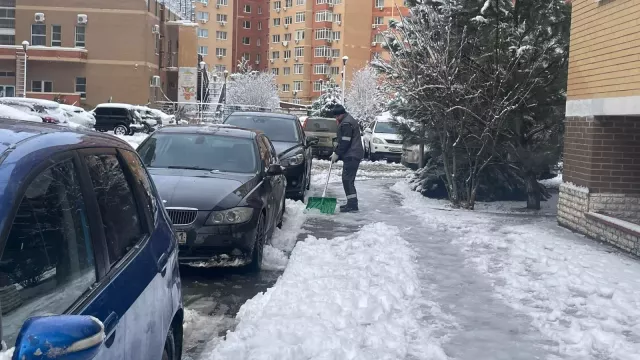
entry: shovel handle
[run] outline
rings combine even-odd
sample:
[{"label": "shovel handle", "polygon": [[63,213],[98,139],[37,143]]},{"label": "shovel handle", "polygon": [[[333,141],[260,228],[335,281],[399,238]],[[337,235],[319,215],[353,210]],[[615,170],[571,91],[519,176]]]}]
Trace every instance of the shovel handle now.
[{"label": "shovel handle", "polygon": [[333,162],[330,162],[330,166],[328,175],[324,189],[322,195],[323,199],[325,197],[328,186],[328,185],[330,178],[332,167]]}]

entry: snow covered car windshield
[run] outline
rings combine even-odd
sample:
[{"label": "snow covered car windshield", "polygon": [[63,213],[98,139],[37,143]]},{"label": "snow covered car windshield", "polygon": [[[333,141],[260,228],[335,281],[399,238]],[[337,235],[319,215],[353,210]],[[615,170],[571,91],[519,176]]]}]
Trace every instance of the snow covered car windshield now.
[{"label": "snow covered car windshield", "polygon": [[213,135],[174,133],[164,133],[153,135],[137,149],[145,165],[150,168],[164,168],[187,169],[242,173],[256,173],[256,151],[253,140],[242,138]]},{"label": "snow covered car windshield", "polygon": [[397,133],[397,129],[389,122],[377,122],[375,128],[375,132],[378,133],[396,134]]},{"label": "snow covered car windshield", "polygon": [[295,120],[290,118],[250,115],[232,114],[226,119],[225,124],[233,125],[244,128],[258,130],[262,132],[273,142],[299,142],[298,133],[296,127]]}]

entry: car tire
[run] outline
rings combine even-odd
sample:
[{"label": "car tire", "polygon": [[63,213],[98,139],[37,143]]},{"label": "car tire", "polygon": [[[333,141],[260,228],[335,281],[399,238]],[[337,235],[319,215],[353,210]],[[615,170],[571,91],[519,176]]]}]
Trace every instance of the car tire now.
[{"label": "car tire", "polygon": [[283,197],[282,204],[282,206],[278,220],[277,225],[278,228],[281,229],[283,224],[284,214],[286,210],[286,199],[287,198]]},{"label": "car tire", "polygon": [[260,272],[262,268],[262,261],[265,243],[266,239],[265,224],[265,217],[262,213],[258,220],[258,224],[256,225],[255,240],[254,248],[251,257],[251,262],[248,267],[251,272]]},{"label": "car tire", "polygon": [[149,134],[153,131],[151,126],[149,124],[145,123],[143,123],[143,131],[145,134]]},{"label": "car tire", "polygon": [[115,135],[130,135],[130,131],[129,127],[124,124],[119,124],[114,127],[113,131]]},{"label": "car tire", "polygon": [[170,329],[170,330],[165,341],[165,343],[162,356],[162,360],[178,360],[176,345],[174,336],[173,331],[173,329]]},{"label": "car tire", "polygon": [[375,153],[369,153],[369,160],[373,162],[377,161],[378,159],[378,158]]}]

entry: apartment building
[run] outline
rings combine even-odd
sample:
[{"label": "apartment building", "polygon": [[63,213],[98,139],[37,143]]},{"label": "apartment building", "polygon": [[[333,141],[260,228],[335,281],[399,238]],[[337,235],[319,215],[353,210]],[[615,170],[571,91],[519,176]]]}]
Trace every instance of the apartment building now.
[{"label": "apartment building", "polygon": [[398,20],[403,16],[407,16],[409,13],[409,8],[406,7],[406,0],[373,0],[372,6],[371,39],[372,37],[371,48],[371,59],[380,58],[384,60],[388,60],[390,55],[383,47],[384,41],[385,43],[384,33],[389,27],[389,22],[392,20]]},{"label": "apartment building", "polygon": [[231,71],[234,63],[233,56],[233,49],[235,30],[237,22],[234,13],[234,8],[239,0],[197,0],[195,4],[195,20],[198,25],[197,33],[198,37],[198,54],[202,55],[205,63],[210,70],[222,73],[226,70]]},{"label": "apartment building", "polygon": [[640,24],[638,20],[640,12],[640,2],[633,0],[609,0],[605,1],[573,0],[564,146],[564,171],[558,208],[558,222],[562,225],[635,254],[640,255],[640,174],[640,64]]},{"label": "apartment building", "polygon": [[241,60],[246,60],[253,70],[267,71],[268,67],[268,48],[269,30],[268,26],[269,22],[269,0],[234,0],[235,2],[233,13],[237,22],[234,31],[232,62],[234,67],[232,71],[237,71],[237,67]]},{"label": "apartment building", "polygon": [[177,96],[178,66],[197,66],[196,26],[180,20],[180,16],[166,8],[161,0],[136,1],[126,0],[112,0],[104,2],[85,0],[57,0],[53,2],[44,2],[40,0],[0,0],[0,90],[4,96],[25,96],[51,99],[58,97],[68,98],[69,102],[79,101],[88,107],[102,102],[113,101],[143,104],[165,96]]},{"label": "apartment building", "polygon": [[364,0],[277,0],[271,2],[269,26],[269,65],[272,72],[276,75],[281,99],[295,103],[310,103],[321,94],[323,84],[331,79],[342,85],[343,57],[347,55],[346,72],[347,84],[354,71],[363,67],[375,56],[382,56],[382,50],[377,41],[385,25],[391,17],[399,17],[397,0]]}]

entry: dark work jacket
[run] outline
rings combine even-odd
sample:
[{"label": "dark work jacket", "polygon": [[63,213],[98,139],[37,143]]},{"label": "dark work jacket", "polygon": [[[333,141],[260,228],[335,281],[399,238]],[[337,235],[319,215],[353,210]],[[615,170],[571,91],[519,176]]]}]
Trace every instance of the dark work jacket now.
[{"label": "dark work jacket", "polygon": [[347,114],[339,124],[337,134],[337,140],[338,144],[336,152],[340,159],[351,158],[359,160],[362,160],[364,156],[364,149],[362,144],[360,128],[358,123],[351,115]]}]

